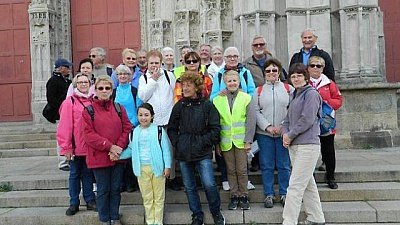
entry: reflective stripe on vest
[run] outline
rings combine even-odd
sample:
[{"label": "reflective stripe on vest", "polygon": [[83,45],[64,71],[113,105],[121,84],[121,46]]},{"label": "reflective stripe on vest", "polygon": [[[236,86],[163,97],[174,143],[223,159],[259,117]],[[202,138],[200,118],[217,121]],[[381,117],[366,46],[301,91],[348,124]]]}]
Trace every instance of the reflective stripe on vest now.
[{"label": "reflective stripe on vest", "polygon": [[251,96],[243,92],[239,91],[236,97],[231,111],[228,102],[227,96],[218,96],[214,98],[213,103],[218,111],[220,115],[221,133],[221,141],[220,145],[222,151],[229,151],[232,147],[232,143],[238,148],[244,148],[245,129],[246,113],[246,109],[251,100]]}]

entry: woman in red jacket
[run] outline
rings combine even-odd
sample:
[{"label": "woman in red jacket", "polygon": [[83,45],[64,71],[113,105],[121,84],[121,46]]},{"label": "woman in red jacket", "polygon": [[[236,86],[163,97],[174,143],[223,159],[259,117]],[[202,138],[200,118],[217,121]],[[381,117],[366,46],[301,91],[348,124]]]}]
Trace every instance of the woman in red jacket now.
[{"label": "woman in red jacket", "polygon": [[[336,111],[341,107],[342,103],[342,96],[338,88],[335,83],[322,73],[325,66],[325,60],[318,56],[311,56],[308,61],[308,71],[310,75],[310,83],[320,94],[323,100],[327,103]],[[336,127],[332,133],[328,135],[320,136],[322,160],[326,166],[326,170],[325,179],[327,183],[329,188],[334,189],[338,188],[334,175],[335,171],[336,163],[334,139],[336,132]]]},{"label": "woman in red jacket", "polygon": [[97,204],[100,221],[104,224],[121,224],[119,218],[119,207],[121,199],[120,190],[120,185],[122,181],[124,162],[118,161],[119,157],[128,144],[128,136],[131,130],[132,126],[129,120],[125,109],[122,105],[116,104],[110,99],[112,92],[113,83],[109,76],[100,76],[96,79],[95,88],[96,97],[93,101],[91,107],[87,107],[82,114],[82,120],[84,131],[83,137],[88,151],[86,159],[88,167],[93,170],[97,183]]}]

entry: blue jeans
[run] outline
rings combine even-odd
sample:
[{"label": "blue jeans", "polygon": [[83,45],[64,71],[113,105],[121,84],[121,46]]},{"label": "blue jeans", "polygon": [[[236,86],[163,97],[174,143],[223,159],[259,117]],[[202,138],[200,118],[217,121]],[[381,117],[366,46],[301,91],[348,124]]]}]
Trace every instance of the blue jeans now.
[{"label": "blue jeans", "polygon": [[215,180],[213,172],[213,164],[211,159],[204,159],[199,161],[189,162],[179,160],[179,163],[181,170],[182,177],[185,188],[190,210],[193,212],[192,216],[200,220],[204,220],[204,213],[203,213],[195,178],[195,169],[197,169],[199,173],[202,184],[208,201],[209,207],[211,213],[216,213],[220,211],[220,197]]},{"label": "blue jeans", "polygon": [[289,184],[290,172],[290,158],[288,149],[283,147],[283,143],[281,137],[272,137],[265,135],[260,134],[256,134],[256,138],[260,149],[259,154],[259,159],[262,177],[264,189],[264,196],[274,196],[274,170],[276,165],[278,172],[279,196],[286,195]]},{"label": "blue jeans", "polygon": [[81,190],[81,180],[82,182],[83,197],[86,203],[95,200],[95,195],[93,191],[93,171],[87,168],[86,160],[86,156],[75,156],[73,160],[69,160],[70,171],[69,178],[69,187],[70,205],[76,205],[74,206],[80,205],[79,195]]},{"label": "blue jeans", "polygon": [[122,180],[124,165],[123,163],[118,163],[113,166],[105,168],[93,169],[94,174],[97,182],[97,205],[99,217],[100,221],[105,222],[112,220],[119,220],[119,209],[121,198],[120,187]]},{"label": "blue jeans", "polygon": [[215,151],[215,158],[217,165],[218,168],[221,174],[221,182],[228,181],[227,174],[227,169],[223,154],[222,153],[220,157]]}]

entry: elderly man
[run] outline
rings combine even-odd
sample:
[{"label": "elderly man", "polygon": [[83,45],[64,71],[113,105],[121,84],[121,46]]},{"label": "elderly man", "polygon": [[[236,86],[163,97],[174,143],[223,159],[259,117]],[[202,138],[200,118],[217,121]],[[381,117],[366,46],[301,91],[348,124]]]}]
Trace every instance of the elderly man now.
[{"label": "elderly man", "polygon": [[200,46],[200,53],[201,65],[204,65],[207,70],[211,63],[211,54],[210,56],[211,50],[211,45],[206,43]]},{"label": "elderly man", "polygon": [[111,76],[113,71],[113,65],[111,65],[105,62],[106,58],[106,52],[104,48],[99,47],[95,47],[90,50],[89,58],[91,58],[93,62],[94,66],[93,72],[94,78],[96,78],[101,75],[107,75]]},{"label": "elderly man", "polygon": [[[267,51],[266,44],[266,42],[263,36],[256,36],[253,38],[252,45],[252,49],[253,55],[244,61],[244,65],[247,69],[251,71],[256,87],[262,86],[265,82],[265,76],[263,67],[266,60],[269,58],[273,57],[271,53]],[[281,82],[285,80],[286,71],[283,71],[284,75],[280,76]]]},{"label": "elderly man", "polygon": [[303,63],[306,67],[308,63],[308,59],[312,56],[318,56],[324,59],[325,61],[325,66],[323,70],[323,74],[327,76],[331,80],[335,81],[335,72],[332,60],[329,54],[323,50],[318,48],[316,44],[318,37],[315,30],[311,28],[307,28],[302,32],[301,37],[303,46],[300,50],[299,52],[295,53],[292,57],[290,61],[290,66],[295,63]]},{"label": "elderly man", "polygon": [[[134,50],[129,48],[125,48],[122,52],[122,60],[123,62],[119,65],[125,65],[129,67],[131,71],[132,75],[131,85],[136,88],[138,88],[138,86],[140,75],[138,72],[139,71],[139,67],[137,65],[137,54]],[[119,84],[116,73],[116,71],[114,71],[111,76],[111,77],[113,81],[113,87],[115,90]]]}]

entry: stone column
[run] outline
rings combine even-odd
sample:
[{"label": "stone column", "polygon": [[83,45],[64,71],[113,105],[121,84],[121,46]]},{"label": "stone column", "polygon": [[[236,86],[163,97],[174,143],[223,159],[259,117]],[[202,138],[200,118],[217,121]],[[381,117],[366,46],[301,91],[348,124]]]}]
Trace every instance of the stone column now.
[{"label": "stone column", "polygon": [[340,77],[343,82],[363,82],[384,81],[384,78],[380,68],[381,57],[379,43],[380,28],[379,24],[382,19],[379,12],[378,5],[378,0],[363,0],[351,1],[339,0],[339,9],[341,33],[341,51],[342,55],[341,62]]},{"label": "stone column", "polygon": [[54,125],[47,122],[43,117],[41,113],[43,108],[46,103],[46,84],[51,75],[54,68],[54,63],[57,58],[61,57],[71,60],[71,51],[70,16],[69,1],[65,0],[32,0],[29,6],[28,13],[29,13],[30,33],[31,62],[32,80],[32,102],[31,100],[33,119],[33,123],[37,129],[38,128],[54,129]]}]

